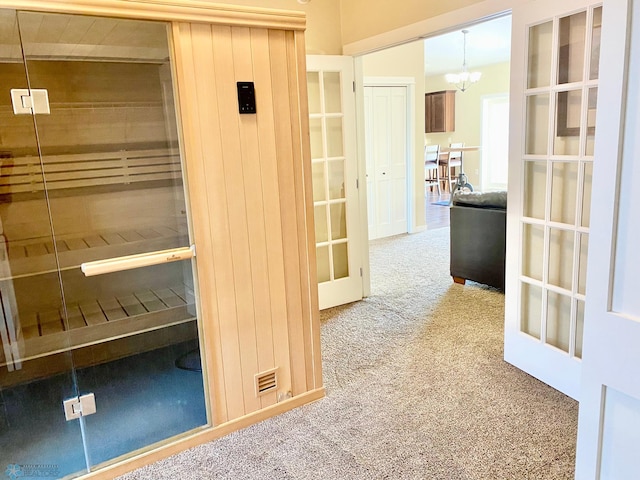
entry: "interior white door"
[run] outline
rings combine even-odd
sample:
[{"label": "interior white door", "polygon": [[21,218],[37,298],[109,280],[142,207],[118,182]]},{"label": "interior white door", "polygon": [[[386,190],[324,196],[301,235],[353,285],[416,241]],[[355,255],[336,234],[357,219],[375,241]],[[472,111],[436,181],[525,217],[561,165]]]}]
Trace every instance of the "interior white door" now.
[{"label": "interior white door", "polygon": [[307,75],[310,123],[310,142],[311,146],[318,282],[319,306],[323,309],[359,300],[363,298],[362,261],[362,243],[359,222],[360,217],[357,170],[353,57],[323,55],[319,56],[307,56]]},{"label": "interior white door", "polygon": [[407,214],[407,86],[366,86],[364,90],[365,108],[365,129],[369,231],[369,239],[381,238],[408,232]]},{"label": "interior white door", "polygon": [[587,256],[590,228],[591,183],[593,169],[596,101],[598,91],[600,39],[602,6],[588,0],[537,0],[513,8],[511,73],[510,154],[508,200],[505,323],[505,360],[572,397],[579,398],[585,301]]},{"label": "interior white door", "polygon": [[640,81],[640,13],[635,2],[628,0],[605,0],[603,16],[601,78],[593,185],[598,194],[592,208],[592,229],[587,282],[588,299],[585,313],[583,379],[580,402],[576,478],[583,479],[622,480],[640,478],[640,458],[637,453],[640,442],[640,383],[637,376],[640,363],[640,297],[637,290],[637,281],[640,268],[640,252],[637,247],[640,234],[640,170],[637,165],[640,154],[640,96],[637,88]]}]

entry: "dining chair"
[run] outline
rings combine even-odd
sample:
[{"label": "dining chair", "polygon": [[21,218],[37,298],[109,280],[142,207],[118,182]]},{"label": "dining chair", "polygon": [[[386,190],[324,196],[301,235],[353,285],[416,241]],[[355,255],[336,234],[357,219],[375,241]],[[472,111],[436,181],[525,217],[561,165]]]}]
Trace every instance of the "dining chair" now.
[{"label": "dining chair", "polygon": [[[441,159],[440,163],[443,167],[443,171],[442,178],[448,186],[449,191],[451,192],[452,184],[456,182],[457,176],[458,173],[463,171],[462,150],[454,150],[457,148],[462,148],[465,143],[451,143],[449,146],[449,151],[445,158]],[[456,172],[457,167],[460,172]]]},{"label": "dining chair", "polygon": [[425,171],[425,185],[428,185],[431,190],[435,184],[439,196],[441,194],[440,181],[441,183],[440,174],[440,167],[439,163],[440,151],[440,147],[437,145],[425,145],[424,153]]}]

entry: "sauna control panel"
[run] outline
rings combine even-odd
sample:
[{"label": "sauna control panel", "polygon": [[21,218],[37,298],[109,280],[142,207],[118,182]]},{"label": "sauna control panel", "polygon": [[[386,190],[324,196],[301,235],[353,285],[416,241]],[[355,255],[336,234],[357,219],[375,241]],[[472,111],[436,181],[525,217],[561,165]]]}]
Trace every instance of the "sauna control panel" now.
[{"label": "sauna control panel", "polygon": [[239,109],[239,114],[256,114],[256,107],[254,86],[254,82],[237,82],[238,99]]}]

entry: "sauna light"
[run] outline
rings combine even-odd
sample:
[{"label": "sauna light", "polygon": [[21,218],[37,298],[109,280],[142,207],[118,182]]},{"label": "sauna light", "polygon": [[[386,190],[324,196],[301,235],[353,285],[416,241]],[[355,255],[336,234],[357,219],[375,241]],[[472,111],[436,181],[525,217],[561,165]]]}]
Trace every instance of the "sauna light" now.
[{"label": "sauna light", "polygon": [[195,245],[192,246],[132,255],[82,263],[80,267],[85,276],[92,276],[161,264],[190,259],[195,257]]}]

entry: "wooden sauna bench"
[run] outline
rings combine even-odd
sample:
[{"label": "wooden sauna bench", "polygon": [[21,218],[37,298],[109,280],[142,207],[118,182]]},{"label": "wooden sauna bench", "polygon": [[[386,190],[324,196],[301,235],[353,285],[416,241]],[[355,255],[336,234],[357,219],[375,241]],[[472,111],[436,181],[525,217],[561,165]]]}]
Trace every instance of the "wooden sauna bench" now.
[{"label": "wooden sauna bench", "polygon": [[[59,310],[37,312],[21,319],[18,340],[22,360],[24,361],[102,342],[195,320],[195,308],[191,292],[185,292],[184,286],[154,290],[143,290],[129,294],[67,304],[68,323],[64,321],[63,312]],[[150,349],[146,346],[128,354]],[[2,367],[6,364],[2,356]]]},{"label": "wooden sauna bench", "polygon": [[[174,149],[145,149],[111,152],[45,156],[41,166],[39,157],[2,158],[0,185],[0,214],[6,242],[0,253],[0,260],[11,268],[1,275],[10,282],[20,319],[3,318],[5,324],[14,328],[21,359],[25,361],[183,323],[196,320],[192,286],[182,283],[182,266],[176,263],[162,271],[138,271],[87,278],[80,272],[80,263],[187,245],[186,211],[183,205],[176,206],[176,198],[183,196],[179,153]],[[59,292],[46,293],[57,280],[57,264],[65,286],[66,314],[58,308],[51,309]],[[43,167],[56,234],[55,249],[51,238],[43,192],[45,185],[42,174]],[[118,357],[155,347],[128,342],[127,351],[118,352]],[[0,347],[0,365],[6,365],[5,354]]]}]

